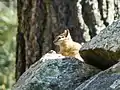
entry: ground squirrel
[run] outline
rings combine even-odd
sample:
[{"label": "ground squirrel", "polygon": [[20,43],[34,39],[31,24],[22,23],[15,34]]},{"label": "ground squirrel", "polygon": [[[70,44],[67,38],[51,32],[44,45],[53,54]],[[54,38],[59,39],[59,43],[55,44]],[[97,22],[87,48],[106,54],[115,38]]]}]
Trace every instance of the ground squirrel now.
[{"label": "ground squirrel", "polygon": [[79,51],[81,47],[82,46],[78,43],[73,41],[70,34],[69,30],[68,29],[66,30],[61,34],[57,36],[56,37],[54,41],[53,42],[54,44],[59,46],[59,50],[60,49],[58,53],[59,53],[65,56],[69,56],[74,57],[82,61],[84,61],[81,57],[79,53]]}]

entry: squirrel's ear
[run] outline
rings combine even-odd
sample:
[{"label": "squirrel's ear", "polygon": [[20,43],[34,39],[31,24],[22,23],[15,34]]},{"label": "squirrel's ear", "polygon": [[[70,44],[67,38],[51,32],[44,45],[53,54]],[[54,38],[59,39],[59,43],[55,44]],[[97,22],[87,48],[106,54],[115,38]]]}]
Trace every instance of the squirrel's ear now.
[{"label": "squirrel's ear", "polygon": [[67,29],[63,32],[65,33],[65,37],[67,37],[69,34],[69,29]]}]

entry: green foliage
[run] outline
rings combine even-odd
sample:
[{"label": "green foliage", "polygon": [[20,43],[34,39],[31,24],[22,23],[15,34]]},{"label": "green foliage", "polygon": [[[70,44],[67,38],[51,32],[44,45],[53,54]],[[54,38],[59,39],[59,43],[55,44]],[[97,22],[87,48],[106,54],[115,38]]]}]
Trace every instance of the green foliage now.
[{"label": "green foliage", "polygon": [[[15,68],[15,56],[16,42],[15,38],[16,34],[17,24],[17,14],[16,9],[13,4],[10,3],[12,2],[0,2],[0,90],[10,90],[10,89],[14,82]],[[8,0],[11,1],[15,1],[13,0]]]}]

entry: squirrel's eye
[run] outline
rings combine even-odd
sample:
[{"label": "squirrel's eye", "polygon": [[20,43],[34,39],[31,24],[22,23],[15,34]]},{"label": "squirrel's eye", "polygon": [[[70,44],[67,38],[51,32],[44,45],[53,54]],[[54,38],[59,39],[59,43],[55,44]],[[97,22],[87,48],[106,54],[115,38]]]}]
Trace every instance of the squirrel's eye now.
[{"label": "squirrel's eye", "polygon": [[61,39],[61,37],[58,37],[58,39]]},{"label": "squirrel's eye", "polygon": [[57,38],[60,39],[64,38],[64,36],[60,36],[60,37]]}]

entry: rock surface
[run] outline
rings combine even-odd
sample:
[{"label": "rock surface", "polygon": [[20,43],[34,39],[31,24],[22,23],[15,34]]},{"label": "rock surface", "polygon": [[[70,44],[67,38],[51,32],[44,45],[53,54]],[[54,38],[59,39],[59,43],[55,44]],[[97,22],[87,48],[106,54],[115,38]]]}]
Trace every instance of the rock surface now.
[{"label": "rock surface", "polygon": [[101,72],[93,77],[86,81],[77,88],[74,90],[120,90],[120,61],[119,63],[110,68],[106,70]]},{"label": "rock surface", "polygon": [[97,35],[93,38],[92,39],[91,41],[83,45],[83,46],[80,51],[82,57],[85,61],[85,62],[95,66],[104,70],[117,63],[119,58],[120,58],[120,53],[119,55],[120,51],[120,20],[114,22],[106,28],[100,32],[101,33]]},{"label": "rock surface", "polygon": [[75,90],[76,86],[77,87],[83,82],[100,71],[100,70],[90,65],[84,63],[74,58],[70,57],[65,57],[59,54],[53,53],[48,53],[42,57],[39,61],[34,64],[22,75],[14,86],[12,90]]}]

